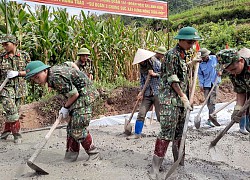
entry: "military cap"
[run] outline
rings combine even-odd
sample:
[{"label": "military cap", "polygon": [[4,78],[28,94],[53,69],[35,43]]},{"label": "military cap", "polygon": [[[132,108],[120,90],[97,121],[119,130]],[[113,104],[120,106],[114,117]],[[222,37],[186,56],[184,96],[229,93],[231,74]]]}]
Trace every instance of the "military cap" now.
[{"label": "military cap", "polygon": [[48,68],[50,68],[50,66],[44,64],[42,61],[36,60],[37,61],[32,61],[29,63],[27,65],[25,69],[26,73],[25,79],[29,79],[33,76],[42,71]]},{"label": "military cap", "polygon": [[227,67],[231,64],[238,61],[240,57],[240,55],[238,53],[237,49],[236,49],[230,48],[232,49],[226,49],[219,51],[216,55],[219,62],[222,66],[223,69],[227,68]]},{"label": "military cap", "polygon": [[77,56],[78,54],[78,56],[83,55],[90,55],[90,51],[86,48],[81,48],[78,52]]},{"label": "military cap", "polygon": [[0,43],[3,43],[10,42],[14,44],[17,44],[18,42],[17,38],[13,35],[11,34],[5,34],[7,35],[3,35],[1,38]]},{"label": "military cap", "polygon": [[162,46],[158,47],[158,49],[154,52],[161,54],[163,54],[163,56],[166,52],[167,51],[165,47],[163,46]]},{"label": "military cap", "polygon": [[191,27],[187,26],[189,27],[185,27],[181,28],[177,36],[174,37],[174,39],[189,40],[202,40],[200,36],[198,34],[197,30],[195,28]]}]

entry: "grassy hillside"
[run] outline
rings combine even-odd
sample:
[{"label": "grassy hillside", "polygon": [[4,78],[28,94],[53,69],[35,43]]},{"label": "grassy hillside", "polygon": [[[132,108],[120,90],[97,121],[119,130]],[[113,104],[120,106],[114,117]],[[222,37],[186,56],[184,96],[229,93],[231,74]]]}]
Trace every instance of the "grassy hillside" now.
[{"label": "grassy hillside", "polygon": [[227,1],[214,1],[208,4],[206,4],[200,5],[192,9],[179,14],[171,15],[169,19],[171,23],[171,28],[175,30],[176,29],[181,26],[186,26],[195,24],[199,25],[212,22],[216,23],[220,23],[220,22],[225,20],[230,22],[232,23],[236,21],[238,23],[249,23],[250,21],[250,0],[229,0]]}]

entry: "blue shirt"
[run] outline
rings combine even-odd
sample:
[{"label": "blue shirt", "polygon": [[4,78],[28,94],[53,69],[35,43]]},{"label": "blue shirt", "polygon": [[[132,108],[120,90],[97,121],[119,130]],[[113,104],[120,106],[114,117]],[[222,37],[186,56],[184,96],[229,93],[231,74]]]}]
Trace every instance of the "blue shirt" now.
[{"label": "blue shirt", "polygon": [[[199,65],[198,75],[199,81],[199,86],[202,87],[212,87],[215,81],[217,76],[217,72],[216,67],[218,63],[218,61],[215,55],[210,55],[209,58],[210,59],[206,62],[201,62]],[[218,84],[221,82],[221,77],[218,77],[217,85]]]},{"label": "blue shirt", "polygon": [[[158,95],[159,93],[159,89],[160,77],[155,77],[151,76],[151,78],[149,82],[149,84],[146,89],[144,93],[144,96]],[[149,60],[151,66],[148,70],[152,69],[155,73],[160,73],[161,71],[161,61],[154,56]],[[144,85],[147,78],[148,72],[149,71],[142,73],[141,74],[140,81],[141,89],[142,89]]]}]

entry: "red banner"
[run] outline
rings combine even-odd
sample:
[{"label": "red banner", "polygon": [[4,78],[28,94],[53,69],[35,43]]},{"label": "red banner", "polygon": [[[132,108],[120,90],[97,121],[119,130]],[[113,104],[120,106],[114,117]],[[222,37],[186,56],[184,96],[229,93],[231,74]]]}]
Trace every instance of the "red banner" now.
[{"label": "red banner", "polygon": [[158,1],[140,0],[25,0],[27,1],[36,2],[46,4],[58,5],[63,6],[73,7],[91,10],[95,10],[108,12],[116,14],[135,16],[152,18],[161,19],[167,19],[168,17],[168,6],[167,2]]}]

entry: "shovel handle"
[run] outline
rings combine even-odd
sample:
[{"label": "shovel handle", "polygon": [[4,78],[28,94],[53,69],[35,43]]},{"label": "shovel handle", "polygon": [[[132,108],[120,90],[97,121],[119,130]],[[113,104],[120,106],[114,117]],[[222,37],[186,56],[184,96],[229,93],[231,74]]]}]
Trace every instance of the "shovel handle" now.
[{"label": "shovel handle", "polygon": [[226,107],[233,102],[236,101],[236,98],[235,98],[231,100],[221,107],[215,111],[211,114],[209,115],[213,116]]},{"label": "shovel handle", "polygon": [[4,82],[1,84],[0,89],[0,93],[4,87],[9,80],[9,78],[5,78]]},{"label": "shovel handle", "polygon": [[[142,91],[141,89],[141,94],[144,94],[145,91],[147,86],[149,83],[151,77],[148,73],[147,78],[144,85]],[[137,106],[139,102],[139,98],[136,102],[131,114],[129,118],[128,123],[129,124],[132,118]]]},{"label": "shovel handle", "polygon": [[221,131],[219,135],[210,143],[210,148],[215,146],[218,142],[227,132],[234,124],[236,122],[232,120],[223,130],[224,131]]},{"label": "shovel handle", "polygon": [[51,128],[47,134],[46,133],[45,139],[41,140],[43,141],[41,142],[36,150],[32,155],[28,161],[33,163],[34,161],[40,153],[42,149],[46,144],[51,135],[56,128],[56,127],[59,123],[62,117],[61,113],[58,118],[56,120]]}]

